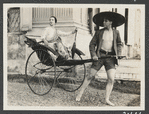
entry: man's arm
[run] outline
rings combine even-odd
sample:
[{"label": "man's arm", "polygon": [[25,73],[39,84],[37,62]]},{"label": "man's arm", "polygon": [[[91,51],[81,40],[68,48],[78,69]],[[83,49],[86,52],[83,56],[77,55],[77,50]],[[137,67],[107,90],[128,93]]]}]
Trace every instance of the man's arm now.
[{"label": "man's arm", "polygon": [[120,35],[118,30],[117,32],[117,52],[118,56],[121,55],[122,51],[123,42],[122,44],[121,40]]},{"label": "man's arm", "polygon": [[91,56],[91,58],[96,57],[94,56],[98,57],[97,56],[95,49],[95,48],[97,44],[97,32],[96,32],[91,41],[89,47],[90,52]]}]

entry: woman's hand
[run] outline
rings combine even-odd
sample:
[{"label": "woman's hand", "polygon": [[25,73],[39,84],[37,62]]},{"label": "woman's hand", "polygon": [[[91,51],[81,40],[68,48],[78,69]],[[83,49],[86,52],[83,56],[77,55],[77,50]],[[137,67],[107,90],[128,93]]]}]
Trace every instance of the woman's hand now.
[{"label": "woman's hand", "polygon": [[77,28],[76,27],[74,31],[72,31],[72,35],[73,34],[77,32]]},{"label": "woman's hand", "polygon": [[48,46],[48,43],[46,39],[43,39],[44,45],[47,46]]}]

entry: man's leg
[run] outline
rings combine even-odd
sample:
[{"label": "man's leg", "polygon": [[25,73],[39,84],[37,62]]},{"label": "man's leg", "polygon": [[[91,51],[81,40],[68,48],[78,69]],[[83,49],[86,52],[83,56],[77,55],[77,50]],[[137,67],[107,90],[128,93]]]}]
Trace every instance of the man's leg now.
[{"label": "man's leg", "polygon": [[86,89],[90,82],[93,78],[97,72],[98,71],[92,68],[90,70],[89,76],[86,77],[83,84],[80,89],[80,91],[76,98],[76,101],[80,101],[80,100],[85,89]]},{"label": "man's leg", "polygon": [[110,69],[108,70],[107,71],[107,75],[108,81],[107,79],[106,93],[106,98],[105,99],[107,104],[108,104],[112,106],[114,106],[114,104],[113,103],[109,101],[109,98],[113,88],[114,83],[114,79],[116,71],[116,69]]}]

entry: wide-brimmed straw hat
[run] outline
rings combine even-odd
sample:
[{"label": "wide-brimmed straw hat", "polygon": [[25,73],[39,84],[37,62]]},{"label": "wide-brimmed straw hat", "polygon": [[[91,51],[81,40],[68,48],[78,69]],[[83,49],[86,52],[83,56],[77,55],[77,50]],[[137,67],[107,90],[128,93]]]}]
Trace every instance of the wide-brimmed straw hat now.
[{"label": "wide-brimmed straw hat", "polygon": [[104,19],[108,19],[108,20],[112,21],[112,26],[115,27],[119,26],[125,23],[125,17],[123,15],[113,12],[102,12],[97,14],[93,17],[93,21],[96,25],[100,26],[103,26],[103,23]]}]

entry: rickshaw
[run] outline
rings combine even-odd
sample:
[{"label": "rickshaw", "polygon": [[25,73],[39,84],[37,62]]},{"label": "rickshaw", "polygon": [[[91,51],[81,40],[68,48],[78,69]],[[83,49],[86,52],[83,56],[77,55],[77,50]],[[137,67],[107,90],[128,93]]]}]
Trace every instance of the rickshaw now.
[{"label": "rickshaw", "polygon": [[59,55],[59,53],[54,50],[53,49],[42,44],[43,43],[42,41],[38,42],[34,39],[29,38],[27,35],[25,35],[26,39],[28,39],[24,42],[33,50],[28,57],[26,63],[25,70],[26,80],[28,85],[32,92],[36,94],[41,96],[47,94],[52,89],[53,85],[57,84],[55,85],[69,92],[73,92],[79,89],[83,83],[86,75],[86,68],[85,63],[89,62],[93,62],[93,60],[91,59],[87,59],[83,60],[81,56],[86,54],[83,53],[83,52],[76,48],[76,44],[75,41],[71,50],[72,55],[72,59],[71,60],[61,59],[57,61],[54,60],[48,51],[49,51],[55,55]]},{"label": "rickshaw", "polygon": [[[58,86],[56,87],[60,87],[67,91],[72,92],[73,92],[79,89],[83,83],[85,78],[86,72],[86,68],[84,63],[87,61],[83,61],[82,57],[80,56],[85,55],[83,52],[76,48],[76,44],[75,41],[71,50],[72,55],[72,59],[71,60],[61,59],[61,56],[58,55],[60,54],[53,49],[42,44],[43,42],[44,41],[37,42],[36,39],[28,38],[30,37],[29,35],[25,35],[26,40],[25,43],[33,50],[28,57],[26,63],[25,70],[26,80],[28,85],[32,92],[38,95],[44,95],[48,93],[52,88],[55,83]],[[52,57],[48,51],[49,51],[55,55],[57,55],[59,59],[58,61],[55,61]]]}]

